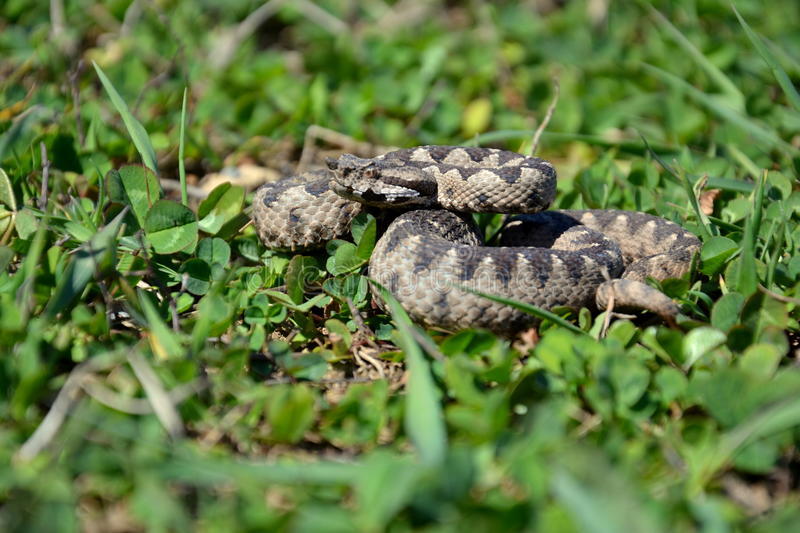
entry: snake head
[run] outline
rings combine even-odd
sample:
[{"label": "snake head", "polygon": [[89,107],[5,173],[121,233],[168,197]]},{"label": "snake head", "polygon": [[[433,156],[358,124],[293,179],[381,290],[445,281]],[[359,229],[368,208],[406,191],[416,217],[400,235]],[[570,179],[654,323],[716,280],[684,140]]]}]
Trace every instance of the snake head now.
[{"label": "snake head", "polygon": [[424,190],[430,187],[428,183],[421,187],[415,175],[410,175],[408,171],[401,167],[386,165],[381,158],[367,159],[344,153],[338,159],[328,158],[326,162],[333,175],[329,187],[342,197],[362,203],[379,207],[398,208],[420,207],[429,205],[429,192]]}]

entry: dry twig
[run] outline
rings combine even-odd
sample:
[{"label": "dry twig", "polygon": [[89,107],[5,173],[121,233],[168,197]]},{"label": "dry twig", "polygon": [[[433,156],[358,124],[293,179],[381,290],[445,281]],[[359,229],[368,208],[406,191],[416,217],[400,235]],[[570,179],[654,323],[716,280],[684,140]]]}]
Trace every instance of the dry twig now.
[{"label": "dry twig", "polygon": [[540,138],[550,121],[553,115],[559,99],[560,93],[560,84],[557,76],[553,76],[553,85],[554,93],[553,98],[540,125],[537,128],[532,138],[531,145],[529,152],[529,155],[534,155],[538,148]]},{"label": "dry twig", "polygon": [[130,365],[142,385],[155,414],[171,437],[176,438],[183,435],[183,423],[172,400],[153,370],[143,357],[136,351],[132,351],[127,358]]}]

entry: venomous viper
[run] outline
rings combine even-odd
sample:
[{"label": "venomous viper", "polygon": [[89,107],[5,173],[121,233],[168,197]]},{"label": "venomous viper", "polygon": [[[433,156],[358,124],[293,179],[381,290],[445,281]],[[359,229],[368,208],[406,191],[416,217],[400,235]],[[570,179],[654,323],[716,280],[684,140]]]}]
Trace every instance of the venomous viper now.
[{"label": "venomous viper", "polygon": [[[560,306],[605,308],[612,294],[617,306],[651,309],[670,321],[679,308],[663,294],[642,283],[648,276],[658,280],[685,275],[700,244],[698,238],[674,223],[645,213],[610,210],[574,210],[544,211],[556,197],[556,171],[546,160],[497,149],[438,146],[421,146],[366,159],[347,154],[328,161],[329,171],[317,171],[260,187],[254,198],[253,219],[258,235],[267,247],[292,250],[318,247],[347,232],[351,220],[367,205],[400,212],[377,242],[369,263],[369,275],[390,290],[414,320],[427,325],[447,328],[482,327],[507,335],[523,330],[537,321],[530,315],[463,290],[464,287],[509,298],[547,309]],[[483,239],[469,218],[472,212],[521,213],[508,219],[498,247],[483,246]]]}]

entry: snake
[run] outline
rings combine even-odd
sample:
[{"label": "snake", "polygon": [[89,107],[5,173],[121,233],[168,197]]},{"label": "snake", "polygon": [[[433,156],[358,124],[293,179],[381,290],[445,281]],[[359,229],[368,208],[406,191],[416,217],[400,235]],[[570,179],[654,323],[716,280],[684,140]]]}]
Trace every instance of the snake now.
[{"label": "snake", "polygon": [[[367,159],[348,153],[327,160],[327,169],[311,171],[261,186],[254,195],[252,217],[257,234],[268,249],[299,251],[317,248],[348,233],[352,220],[363,210],[389,215],[391,221],[376,243],[368,264],[368,276],[390,291],[413,320],[423,325],[448,330],[483,328],[510,336],[536,325],[541,319],[509,303],[483,297],[479,292],[549,310],[561,308],[630,308],[650,310],[671,322],[680,310],[670,298],[644,282],[650,277],[658,281],[680,277],[689,272],[701,240],[678,224],[648,213],[609,209],[547,210],[556,197],[556,168],[544,159],[495,148],[430,145],[398,150]],[[473,220],[472,213],[509,213],[496,246],[487,246]]]}]

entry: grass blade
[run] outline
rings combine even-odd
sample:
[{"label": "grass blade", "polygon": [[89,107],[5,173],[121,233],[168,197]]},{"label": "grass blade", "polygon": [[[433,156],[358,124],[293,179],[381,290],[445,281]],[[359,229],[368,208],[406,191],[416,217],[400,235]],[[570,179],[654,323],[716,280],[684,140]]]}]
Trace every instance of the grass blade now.
[{"label": "grass blade", "polygon": [[149,137],[146,131],[142,125],[132,114],[129,110],[126,104],[111,82],[99,66],[93,62],[96,71],[108,95],[121,117],[134,144],[141,156],[144,164],[154,172],[158,174],[156,157],[155,152]]},{"label": "grass blade", "polygon": [[211,486],[249,483],[269,485],[282,484],[293,486],[309,484],[318,485],[339,485],[346,486],[352,484],[363,467],[357,463],[339,463],[330,461],[308,462],[272,462],[239,461],[223,458],[198,456],[196,452],[187,450],[180,450],[176,456],[162,466],[160,473],[165,479],[182,481],[197,486]]},{"label": "grass blade", "polygon": [[17,211],[17,204],[12,184],[10,179],[1,166],[0,169],[0,206],[4,205],[12,211]]},{"label": "grass blade", "polygon": [[[555,143],[580,142],[603,148],[617,148],[622,151],[635,154],[643,154],[647,152],[647,147],[635,139],[611,140],[599,136],[583,134],[545,131],[542,135],[542,139]],[[478,135],[462,142],[463,146],[478,146],[507,140],[526,139],[531,137],[536,131],[532,130],[499,130]],[[651,148],[661,153],[668,154],[678,154],[682,148],[660,143],[651,143]]]},{"label": "grass blade", "polygon": [[731,103],[733,108],[740,112],[744,110],[744,105],[745,99],[743,94],[736,86],[717,66],[710,62],[700,50],[690,41],[660,12],[649,4],[645,4],[648,10],[655,20],[657,24],[669,34],[673,39],[695,62],[709,77],[714,83],[726,96]]},{"label": "grass blade", "polygon": [[758,237],[762,220],[762,213],[766,175],[765,170],[757,184],[754,194],[753,205],[753,213],[746,219],[737,279],[737,291],[748,297],[757,291],[758,281],[755,256]]},{"label": "grass blade", "polygon": [[420,346],[415,339],[412,330],[414,326],[406,312],[390,292],[377,282],[370,280],[378,289],[383,300],[389,308],[398,332],[398,344],[404,353],[409,373],[405,409],[405,425],[406,431],[417,449],[423,463],[430,466],[434,466],[443,462],[447,449],[447,438],[442,409],[428,363]]},{"label": "grass blade", "polygon": [[767,47],[759,35],[754,32],[738,11],[732,4],[732,8],[743,29],[757,51],[768,65],[790,104],[797,110],[800,111],[800,95],[787,74],[771,51]]},{"label": "grass blade", "polygon": [[45,114],[43,108],[38,105],[34,105],[16,117],[11,125],[0,137],[0,161],[3,160],[9,148],[14,145],[17,140],[26,132],[35,121],[44,119]]},{"label": "grass blade", "polygon": [[185,136],[186,115],[187,97],[187,88],[184,88],[181,113],[179,148],[178,162],[179,168],[179,175],[181,190],[181,201],[184,206],[188,206],[188,199],[185,166],[184,158]]},{"label": "grass blade", "polygon": [[713,448],[713,453],[708,453],[708,459],[689,476],[688,488],[690,495],[698,492],[722,469],[729,463],[740,449],[750,443],[782,431],[800,426],[800,401],[796,398],[789,398],[758,411],[753,415],[722,435],[718,442]]},{"label": "grass blade", "polygon": [[715,114],[720,118],[737,126],[757,139],[773,148],[777,148],[791,155],[797,154],[797,149],[784,141],[773,131],[757,123],[751,118],[741,114],[733,109],[722,104],[691,85],[684,80],[655,66],[643,63],[643,67],[652,74],[666,83],[683,91],[695,101]]},{"label": "grass blade", "polygon": [[538,318],[551,321],[573,332],[586,335],[590,335],[589,334],[563,318],[553,313],[530,304],[483,292],[463,286],[456,286],[460,289],[485,298],[498,303],[504,304]]}]

